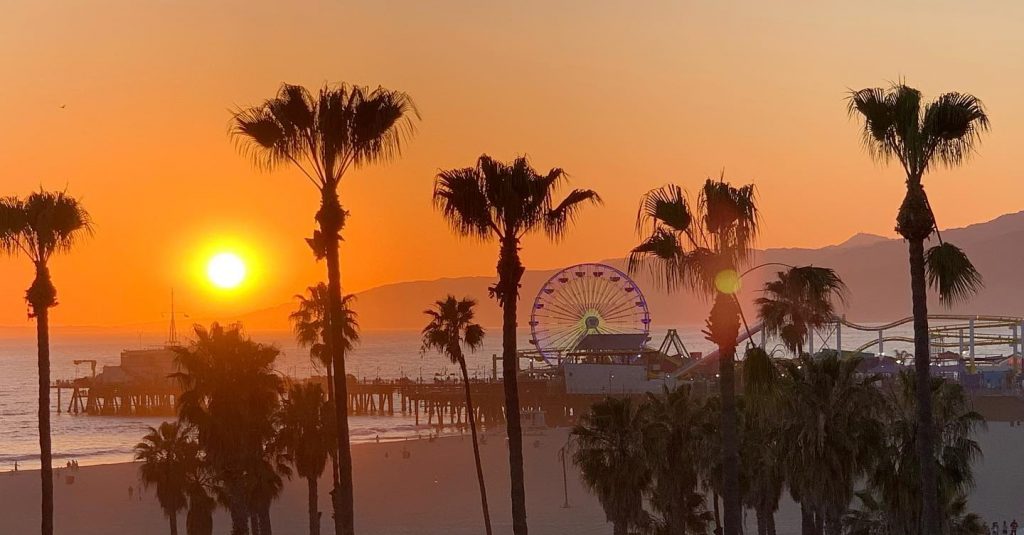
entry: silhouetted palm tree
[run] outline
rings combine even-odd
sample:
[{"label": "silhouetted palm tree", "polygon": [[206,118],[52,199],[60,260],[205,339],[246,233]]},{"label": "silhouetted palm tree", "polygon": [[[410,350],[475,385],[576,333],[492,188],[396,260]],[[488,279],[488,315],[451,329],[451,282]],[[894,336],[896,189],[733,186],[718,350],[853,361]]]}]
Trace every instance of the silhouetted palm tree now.
[{"label": "silhouetted palm tree", "polygon": [[689,395],[688,387],[682,386],[672,390],[665,389],[660,396],[650,394],[643,406],[643,417],[647,420],[642,437],[644,458],[653,478],[649,499],[651,506],[661,517],[657,531],[669,534],[706,533],[712,515],[706,510],[704,497],[698,490],[702,457],[701,449],[705,446],[702,409],[698,402]]},{"label": "silhouetted palm tree", "polygon": [[[868,478],[868,488],[860,494],[861,508],[847,517],[847,524],[863,528],[870,526],[881,532],[897,535],[916,535],[921,532],[921,494],[920,465],[917,458],[917,442],[920,436],[917,414],[916,375],[905,372],[883,390],[886,401],[886,411],[883,415],[885,437],[882,449],[876,456]],[[966,511],[966,498],[974,484],[972,464],[982,453],[972,434],[985,425],[981,416],[970,408],[970,401],[960,385],[937,377],[929,380],[937,441],[936,449],[929,458],[937,474],[942,533],[969,533],[977,523],[976,516]]]},{"label": "silhouetted palm tree", "polygon": [[49,309],[57,305],[56,291],[51,279],[48,263],[54,254],[68,252],[85,235],[91,233],[90,216],[79,201],[63,192],[38,191],[23,199],[11,197],[0,199],[0,249],[11,255],[25,255],[34,264],[35,278],[25,295],[31,309],[30,316],[36,318],[38,351],[38,414],[41,470],[41,535],[53,535],[53,482],[50,425],[50,373],[49,350]]},{"label": "silhouetted palm tree", "polygon": [[224,327],[214,322],[208,330],[195,325],[195,340],[186,348],[176,348],[176,361],[181,371],[173,375],[180,381],[183,390],[178,403],[179,420],[193,426],[207,464],[219,483],[221,498],[231,515],[233,535],[248,534],[251,517],[265,512],[259,498],[266,496],[268,456],[272,453],[267,447],[275,433],[273,416],[278,408],[283,387],[280,376],[273,371],[273,364],[280,352],[277,348],[255,342],[245,336],[239,325]]},{"label": "silhouetted palm tree", "polygon": [[833,355],[815,359],[805,355],[784,363],[784,374],[780,384],[781,436],[786,437],[786,478],[792,492],[801,505],[803,535],[838,534],[853,495],[855,482],[865,475],[881,445],[882,431],[879,419],[882,409],[882,398],[875,384],[877,377],[860,377],[856,370],[862,359],[856,357],[842,360]]},{"label": "silhouetted palm tree", "polygon": [[799,357],[803,352],[803,346],[813,331],[829,323],[835,317],[835,306],[837,302],[845,302],[847,287],[833,269],[811,266],[793,267],[777,273],[777,279],[766,282],[763,289],[764,295],[754,301],[766,335],[779,336],[787,348]]},{"label": "silhouetted palm tree", "polygon": [[473,352],[483,343],[484,331],[481,326],[473,322],[476,302],[468,297],[458,301],[454,296],[449,295],[445,300],[437,301],[433,308],[423,311],[431,319],[422,331],[422,344],[423,350],[433,349],[448,357],[451,362],[458,365],[461,371],[465,391],[467,420],[470,427],[473,449],[486,533],[491,535],[492,531],[484,477],[479,449],[474,408],[472,401],[470,380],[463,350],[463,345]]},{"label": "silhouetted palm tree", "polygon": [[277,438],[279,445],[294,466],[298,475],[307,480],[308,490],[309,535],[320,535],[320,515],[318,505],[318,480],[325,468],[327,459],[335,439],[329,431],[333,428],[327,424],[327,419],[332,416],[333,411],[324,398],[323,391],[318,383],[295,384],[289,389],[287,398],[283,402],[278,418],[279,429]]},{"label": "silhouetted palm tree", "polygon": [[[294,296],[299,306],[288,316],[292,323],[294,336],[300,347],[308,348],[314,364],[325,367],[328,378],[328,396],[332,398],[334,390],[331,351],[327,346],[329,319],[329,294],[327,285],[319,282],[317,285],[308,287],[305,295],[298,294]],[[347,353],[360,340],[358,315],[351,306],[357,298],[355,294],[346,294],[342,300],[343,319],[342,326],[342,350]]]},{"label": "silhouetted palm tree", "polygon": [[[915,338],[915,367],[918,378],[918,407],[922,436],[918,443],[921,468],[923,509],[922,528],[925,533],[938,533],[940,523],[936,476],[929,459],[935,440],[931,416],[928,382],[930,362],[926,287],[930,284],[938,290],[942,302],[948,304],[968,297],[981,286],[981,277],[962,250],[942,240],[922,182],[923,177],[936,163],[951,168],[964,164],[980,141],[980,135],[989,128],[989,119],[980,100],[972,95],[954,92],[946,93],[923,105],[920,91],[897,82],[889,88],[870,88],[850,92],[848,112],[863,119],[863,141],[872,157],[881,161],[898,160],[905,172],[907,191],[897,216],[897,232],[908,242]],[[935,232],[940,243],[925,253],[923,244]]]},{"label": "silhouetted palm tree", "polygon": [[645,461],[644,448],[644,429],[646,424],[639,407],[629,398],[609,398],[594,404],[591,409],[572,430],[572,436],[575,441],[573,461],[579,468],[583,480],[596,495],[606,514],[607,520],[613,524],[613,534],[626,535],[634,528],[648,528],[651,523],[650,515],[644,510],[644,495],[651,483],[651,471]]},{"label": "silhouetted palm tree", "polygon": [[556,167],[544,175],[537,174],[524,156],[506,164],[482,154],[475,167],[445,170],[436,176],[433,198],[434,203],[457,234],[487,241],[498,240],[500,247],[497,267],[498,283],[489,289],[503,310],[503,346],[502,365],[505,396],[505,408],[509,450],[513,528],[515,535],[527,535],[521,428],[518,387],[517,324],[517,305],[520,281],[525,270],[519,255],[521,240],[528,234],[542,230],[552,240],[563,238],[584,203],[600,203],[599,195],[590,190],[573,189],[561,202],[555,203],[554,196],[559,185],[566,180],[565,173]]},{"label": "silhouetted palm tree", "polygon": [[650,191],[643,196],[637,218],[637,231],[648,237],[629,254],[628,271],[635,272],[647,263],[656,281],[671,291],[686,287],[705,297],[714,296],[714,304],[704,332],[707,339],[719,347],[719,379],[721,403],[722,487],[724,502],[724,535],[738,535],[742,520],[742,508],[739,481],[739,443],[735,394],[735,353],[740,324],[740,308],[734,294],[738,288],[739,270],[749,259],[758,228],[758,214],[752,185],[736,188],[721,180],[708,179],[703,185],[695,206],[687,200],[681,187],[670,185]]},{"label": "silhouetted palm tree", "polygon": [[[276,96],[255,107],[240,110],[234,115],[233,132],[260,168],[271,169],[283,166],[296,166],[313,184],[321,195],[321,205],[316,217],[320,229],[308,241],[316,256],[327,260],[329,308],[332,318],[343,318],[339,243],[347,214],[339,201],[338,186],[349,169],[392,160],[400,154],[403,143],[413,132],[413,118],[419,116],[411,98],[403,92],[342,84],[323,87],[316,96],[300,86],[283,84]],[[354,522],[351,455],[349,444],[344,346],[329,341],[344,338],[343,323],[332,321],[327,345],[332,351],[338,442],[339,483],[332,493],[335,510],[336,535],[352,535]]]},{"label": "silhouetted palm tree", "polygon": [[146,487],[155,486],[157,500],[169,520],[171,535],[177,535],[177,513],[187,506],[188,475],[198,461],[198,445],[190,439],[186,430],[176,422],[164,422],[157,428],[150,427],[149,431],[135,447],[135,460],[141,461],[139,469],[142,482]]},{"label": "silhouetted palm tree", "polygon": [[[298,301],[298,308],[289,315],[296,340],[300,346],[309,349],[311,358],[315,364],[322,365],[326,370],[329,403],[334,404],[334,377],[331,352],[327,344],[329,337],[329,294],[327,285],[322,283],[307,288],[307,296],[299,295],[294,296]],[[342,326],[342,351],[347,354],[359,339],[359,327],[356,313],[351,307],[356,298],[355,294],[346,294],[341,301],[344,320]],[[339,481],[337,461],[337,446],[332,446],[331,450],[332,480],[336,488]],[[336,419],[331,429],[337,429]],[[330,413],[333,418],[335,412],[333,408]]]}]

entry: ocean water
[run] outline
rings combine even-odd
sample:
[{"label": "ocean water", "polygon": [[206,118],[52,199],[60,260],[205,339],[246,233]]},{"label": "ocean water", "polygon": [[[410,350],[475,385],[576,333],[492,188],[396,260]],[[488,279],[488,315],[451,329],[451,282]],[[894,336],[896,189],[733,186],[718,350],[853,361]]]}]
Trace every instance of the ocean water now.
[{"label": "ocean water", "polygon": [[[0,472],[12,469],[15,462],[22,468],[38,467],[38,440],[36,414],[37,378],[35,339],[26,337],[0,340]],[[158,425],[165,418],[87,416],[56,412],[56,391],[51,391],[53,449],[56,466],[75,458],[82,465],[130,461],[132,448],[150,427]],[[458,369],[439,354],[420,352],[420,337],[417,331],[366,331],[357,349],[348,356],[348,371],[363,379],[407,377],[430,382],[436,377],[456,374]],[[121,350],[159,346],[161,337],[154,335],[62,336],[58,331],[51,337],[51,379],[68,379],[89,375],[89,365],[74,366],[73,359],[96,359],[100,370],[104,364],[118,364]],[[412,417],[392,416],[350,416],[351,438],[355,442],[405,438],[430,433],[427,425],[416,426]],[[258,341],[274,344],[283,351],[276,365],[277,371],[299,379],[318,373],[308,358],[308,352],[296,346],[289,332],[255,332],[250,335]],[[500,355],[500,337],[494,328],[479,351],[468,356],[470,374],[479,377],[490,377],[493,355]],[[702,336],[697,325],[676,328],[689,350],[707,352],[714,348]],[[872,332],[859,332],[843,329],[843,348],[851,349],[878,336]],[[667,326],[653,327],[650,345],[657,347],[667,330]],[[820,332],[815,348],[834,347],[834,338]],[[886,353],[897,349],[910,350],[906,344],[886,344]],[[520,348],[529,346],[527,329],[521,329]],[[63,403],[66,407],[70,393],[64,392]],[[890,333],[909,335],[909,329]]]}]

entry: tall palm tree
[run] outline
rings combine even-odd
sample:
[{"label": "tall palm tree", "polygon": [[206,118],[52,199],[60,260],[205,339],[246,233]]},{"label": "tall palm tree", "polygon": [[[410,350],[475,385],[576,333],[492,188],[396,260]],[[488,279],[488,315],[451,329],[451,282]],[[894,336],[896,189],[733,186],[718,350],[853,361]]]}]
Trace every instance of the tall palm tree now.
[{"label": "tall palm tree", "polygon": [[574,189],[556,205],[554,198],[556,190],[567,179],[564,171],[555,167],[543,175],[537,173],[524,156],[507,163],[482,154],[475,167],[445,170],[436,175],[433,202],[457,234],[487,241],[496,240],[500,245],[497,267],[498,282],[489,289],[503,310],[503,351],[502,360],[506,421],[509,450],[513,530],[516,535],[527,535],[526,510],[518,384],[517,327],[517,305],[521,278],[525,270],[519,255],[521,240],[528,234],[542,231],[552,240],[562,239],[584,203],[600,203],[600,197],[592,190]]},{"label": "tall palm tree", "polygon": [[181,371],[172,375],[180,381],[183,390],[178,402],[179,420],[193,427],[207,464],[219,482],[222,500],[230,512],[233,535],[249,534],[249,523],[252,516],[266,513],[259,498],[266,496],[268,456],[272,453],[268,446],[275,433],[273,417],[278,408],[283,387],[281,378],[273,371],[273,364],[280,352],[277,348],[255,342],[246,336],[239,325],[225,327],[215,323],[208,329],[195,325],[195,340],[185,348],[176,348],[176,361]]},{"label": "tall palm tree", "polygon": [[[981,286],[981,277],[962,250],[942,240],[922,182],[924,175],[935,165],[956,167],[966,162],[979,142],[981,134],[989,129],[989,120],[981,101],[973,95],[953,92],[942,94],[931,102],[923,103],[921,92],[902,83],[896,83],[888,88],[869,88],[850,92],[847,111],[863,120],[863,142],[873,158],[885,162],[897,159],[905,172],[907,191],[898,213],[896,230],[908,243],[915,339],[915,367],[918,378],[918,404],[921,438],[918,444],[923,504],[922,533],[938,533],[940,522],[936,474],[929,460],[935,441],[928,385],[930,362],[926,289],[929,284],[938,290],[941,302],[947,304],[967,298]],[[925,252],[923,244],[935,232],[940,243]]]},{"label": "tall palm tree", "polygon": [[[317,258],[327,258],[329,318],[344,318],[342,298],[339,244],[347,213],[341,206],[338,190],[341,180],[350,169],[388,161],[398,157],[405,142],[414,131],[413,119],[419,117],[416,107],[407,93],[379,88],[373,89],[341,83],[336,86],[324,86],[316,96],[301,86],[283,84],[277,94],[260,105],[239,110],[234,114],[233,133],[258,167],[269,169],[293,165],[315,186],[322,200],[316,218],[319,228],[308,242]],[[344,338],[344,322],[331,321],[327,343],[332,353],[338,440],[339,481],[332,493],[335,510],[336,535],[352,535],[354,528],[352,469],[348,422],[344,345],[330,343]]]},{"label": "tall palm tree", "polygon": [[735,296],[739,279],[738,269],[749,260],[758,228],[758,217],[753,186],[734,187],[725,181],[707,179],[694,204],[688,201],[681,186],[669,185],[649,191],[642,197],[637,219],[637,231],[647,237],[629,254],[628,269],[634,273],[646,265],[657,282],[671,291],[686,287],[704,297],[714,297],[714,302],[704,335],[719,348],[719,380],[721,404],[722,484],[724,503],[724,535],[738,535],[741,528],[742,510],[739,480],[739,444],[735,389],[735,354],[740,324],[740,308]]},{"label": "tall palm tree", "polygon": [[803,535],[839,534],[842,520],[853,497],[855,483],[866,474],[872,460],[877,453],[881,438],[880,416],[882,400],[875,383],[878,377],[860,377],[856,369],[862,360],[856,357],[842,360],[833,355],[817,359],[804,355],[797,359],[785,362],[780,396],[782,413],[780,433],[787,438],[786,478],[792,492],[801,505]]},{"label": "tall palm tree", "polygon": [[157,499],[169,521],[171,535],[178,535],[177,520],[178,512],[187,507],[187,496],[188,476],[198,458],[198,446],[189,436],[184,427],[175,422],[164,422],[157,428],[150,427],[149,431],[135,447],[135,459],[141,462],[139,470],[142,481],[146,487],[155,486]]},{"label": "tall palm tree", "polygon": [[579,468],[583,480],[596,495],[606,514],[607,520],[613,524],[613,534],[626,535],[634,528],[647,528],[650,524],[649,514],[644,510],[644,495],[651,483],[651,472],[646,462],[643,449],[645,420],[638,405],[629,398],[608,398],[603,401],[594,404],[591,409],[572,430],[572,436],[575,441],[573,461]]},{"label": "tall palm tree", "polygon": [[471,393],[470,380],[463,350],[463,346],[474,352],[483,342],[484,330],[480,325],[473,322],[476,302],[468,298],[458,300],[450,294],[446,299],[437,301],[433,308],[423,311],[430,319],[428,324],[422,330],[422,350],[433,349],[448,357],[451,362],[458,365],[461,371],[465,391],[467,419],[470,428],[486,533],[491,535],[492,531],[484,477],[480,456],[474,410]]},{"label": "tall palm tree", "polygon": [[0,249],[11,255],[24,255],[34,264],[35,278],[26,293],[26,299],[31,309],[30,316],[36,318],[38,353],[38,415],[41,471],[41,534],[53,535],[53,484],[50,416],[49,309],[57,305],[56,290],[51,279],[48,262],[55,254],[68,252],[83,236],[91,233],[91,221],[88,213],[78,200],[62,192],[38,191],[23,199],[9,197],[0,199]]},{"label": "tall palm tree", "polygon": [[764,295],[754,300],[765,334],[779,337],[787,348],[799,357],[803,352],[803,346],[813,331],[829,323],[835,316],[836,304],[846,301],[847,286],[832,269],[812,266],[800,266],[777,272],[777,279],[766,282],[763,289]]},{"label": "tall palm tree", "polygon": [[281,448],[294,466],[298,475],[307,480],[308,491],[309,535],[320,535],[320,515],[318,505],[318,480],[325,468],[328,455],[332,448],[334,437],[330,436],[331,427],[327,422],[333,411],[325,399],[321,386],[315,383],[294,384],[289,390],[287,398],[283,402],[278,417],[278,432],[277,439]]},{"label": "tall palm tree", "polygon": [[[310,356],[314,363],[323,366],[327,374],[328,401],[333,405],[335,396],[332,352],[327,343],[329,336],[329,297],[328,286],[322,282],[307,288],[307,296],[297,295],[298,308],[289,315],[293,328],[293,333],[300,347],[309,348]],[[359,327],[356,313],[351,306],[356,299],[355,294],[347,294],[342,299],[342,311],[343,315],[341,344],[343,352],[347,354],[359,340]],[[333,445],[330,457],[332,468],[332,480],[336,488],[339,482],[337,454],[337,447]],[[336,423],[330,427],[336,429]],[[335,414],[333,409],[330,414]]]}]

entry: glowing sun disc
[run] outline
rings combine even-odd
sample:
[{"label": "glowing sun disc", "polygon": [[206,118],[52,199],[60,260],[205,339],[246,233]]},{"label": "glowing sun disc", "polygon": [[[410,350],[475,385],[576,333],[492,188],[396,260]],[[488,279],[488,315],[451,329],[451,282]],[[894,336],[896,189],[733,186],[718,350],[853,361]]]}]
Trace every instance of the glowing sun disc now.
[{"label": "glowing sun disc", "polygon": [[207,275],[209,279],[215,286],[226,289],[236,288],[244,280],[246,273],[246,268],[244,263],[240,257],[233,253],[226,252],[220,253],[211,258],[207,265]]}]

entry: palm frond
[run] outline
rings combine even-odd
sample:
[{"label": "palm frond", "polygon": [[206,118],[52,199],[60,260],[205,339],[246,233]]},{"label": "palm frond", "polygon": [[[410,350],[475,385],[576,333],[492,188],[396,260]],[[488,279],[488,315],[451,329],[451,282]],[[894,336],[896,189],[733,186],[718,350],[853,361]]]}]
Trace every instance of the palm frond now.
[{"label": "palm frond", "polygon": [[980,141],[980,134],[990,128],[989,118],[980,99],[972,95],[953,92],[944,94],[927,105],[924,114],[922,129],[931,139],[934,154],[938,156],[940,162],[949,167],[957,166],[966,160]]},{"label": "palm frond", "polygon": [[557,206],[545,214],[544,226],[546,234],[554,240],[561,239],[564,235],[569,225],[575,221],[579,211],[584,203],[589,203],[600,206],[603,202],[597,193],[592,190],[574,189]]},{"label": "palm frond", "polygon": [[482,187],[482,177],[475,168],[463,168],[443,171],[438,174],[435,180],[433,199],[434,204],[455,232],[464,236],[470,236],[486,239],[492,232],[494,225],[489,208],[488,199]]},{"label": "palm frond", "polygon": [[965,301],[983,287],[982,277],[964,252],[954,245],[947,242],[930,248],[925,254],[925,264],[929,285],[939,293],[940,302],[946,306],[950,306]]}]

